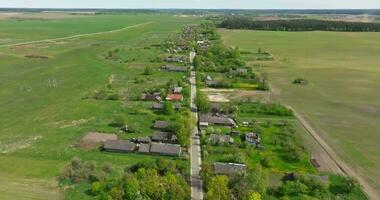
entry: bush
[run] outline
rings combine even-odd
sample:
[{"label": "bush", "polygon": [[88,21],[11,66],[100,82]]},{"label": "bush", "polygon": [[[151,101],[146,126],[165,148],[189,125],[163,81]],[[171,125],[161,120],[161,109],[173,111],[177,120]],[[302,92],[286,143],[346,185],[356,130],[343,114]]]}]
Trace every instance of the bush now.
[{"label": "bush", "polygon": [[114,127],[116,127],[120,128],[125,126],[126,124],[126,120],[124,116],[123,115],[119,115],[115,117],[113,121],[112,121],[110,125]]},{"label": "bush", "polygon": [[152,75],[153,73],[153,69],[152,68],[147,66],[148,67],[145,67],[143,74],[144,75]]}]

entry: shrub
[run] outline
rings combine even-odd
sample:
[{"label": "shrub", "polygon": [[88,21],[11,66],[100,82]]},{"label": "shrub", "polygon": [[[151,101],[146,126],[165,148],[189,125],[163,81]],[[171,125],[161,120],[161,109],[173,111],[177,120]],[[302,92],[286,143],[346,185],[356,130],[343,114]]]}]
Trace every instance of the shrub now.
[{"label": "shrub", "polygon": [[116,127],[120,128],[125,126],[126,125],[126,121],[124,116],[123,115],[119,115],[115,117],[113,121],[112,121],[110,125],[114,127]]}]

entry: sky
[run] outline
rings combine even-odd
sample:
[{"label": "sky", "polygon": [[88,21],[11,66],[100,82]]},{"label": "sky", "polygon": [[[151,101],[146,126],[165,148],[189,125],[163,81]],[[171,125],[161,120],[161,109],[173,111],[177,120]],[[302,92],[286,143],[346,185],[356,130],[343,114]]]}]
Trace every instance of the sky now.
[{"label": "sky", "polygon": [[217,9],[225,8],[230,9],[380,9],[380,0],[0,0],[0,7],[5,8],[121,8],[190,8]]}]

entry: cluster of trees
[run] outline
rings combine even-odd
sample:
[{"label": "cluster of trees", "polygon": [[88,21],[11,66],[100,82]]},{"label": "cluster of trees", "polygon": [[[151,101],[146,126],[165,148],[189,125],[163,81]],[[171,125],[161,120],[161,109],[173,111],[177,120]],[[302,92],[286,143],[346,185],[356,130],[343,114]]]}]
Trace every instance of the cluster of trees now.
[{"label": "cluster of trees", "polygon": [[201,176],[203,177],[205,188],[205,198],[208,200],[228,200],[232,199],[247,200],[260,200],[266,196],[267,184],[267,177],[265,172],[259,167],[252,170],[249,170],[245,173],[239,173],[228,176],[222,175],[215,175],[212,170],[212,166],[205,163],[202,169]]},{"label": "cluster of trees", "polygon": [[197,70],[201,71],[212,72],[220,72],[224,73],[230,71],[231,67],[241,67],[245,66],[245,62],[241,58],[240,51],[238,47],[234,48],[225,46],[222,42],[218,42],[212,45],[208,49],[199,52],[194,61],[194,66]]},{"label": "cluster of trees", "polygon": [[293,116],[293,111],[280,104],[274,103],[265,103],[257,102],[255,103],[250,103],[248,107],[244,107],[244,109],[241,109],[241,112],[258,114],[262,115],[266,115],[285,116]]},{"label": "cluster of trees", "polygon": [[333,31],[356,32],[380,32],[380,23],[371,23],[355,22],[333,21],[324,20],[308,19],[277,20],[259,21],[255,21],[254,19],[247,17],[229,17],[223,21],[219,26],[223,28],[234,29],[248,29],[257,30],[280,31]]},{"label": "cluster of trees", "polygon": [[189,140],[191,134],[192,126],[192,122],[191,113],[187,110],[188,111],[183,111],[179,116],[178,114],[176,121],[170,124],[170,125],[167,129],[167,130],[176,134],[179,144],[184,147],[188,146],[190,141]]},{"label": "cluster of trees", "polygon": [[87,183],[91,186],[88,189],[90,195],[91,195],[98,199],[130,200],[141,199],[155,199],[178,200],[185,200],[190,199],[190,189],[188,184],[185,180],[185,176],[181,176],[180,174],[188,175],[188,171],[186,166],[178,166],[175,161],[161,158],[155,161],[141,162],[127,169],[122,173],[115,172],[109,165],[101,167],[98,167],[95,162],[84,162],[75,157],[62,173],[59,178],[62,184]]},{"label": "cluster of trees", "polygon": [[351,199],[347,197],[352,193],[356,191],[360,191],[360,186],[356,180],[352,178],[348,177],[339,176],[337,181],[331,181],[330,179],[330,184],[321,181],[317,178],[309,175],[301,174],[296,174],[292,179],[288,179],[285,177],[282,184],[278,187],[274,189],[271,193],[278,198],[284,199],[288,198],[297,199],[313,199],[311,198],[320,199],[336,199],[334,198],[343,199]]},{"label": "cluster of trees", "polygon": [[203,113],[205,113],[209,112],[211,107],[210,108],[210,103],[206,94],[205,94],[200,90],[198,88],[196,98],[196,103],[199,111]]},{"label": "cluster of trees", "polygon": [[307,152],[305,147],[303,146],[302,142],[299,137],[299,136],[296,135],[296,131],[295,130],[291,124],[286,124],[288,125],[281,127],[281,132],[275,140],[274,143],[280,148],[284,155],[284,158],[290,161],[292,161],[297,162],[301,160],[305,157]]}]

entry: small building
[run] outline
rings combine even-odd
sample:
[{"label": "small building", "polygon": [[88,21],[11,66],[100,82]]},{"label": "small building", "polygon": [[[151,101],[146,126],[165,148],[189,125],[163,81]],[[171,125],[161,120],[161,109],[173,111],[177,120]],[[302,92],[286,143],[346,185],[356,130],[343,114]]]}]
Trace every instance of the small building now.
[{"label": "small building", "polygon": [[261,140],[259,135],[258,133],[248,132],[250,133],[246,133],[245,136],[245,141],[252,145],[256,145],[257,146],[259,145]]},{"label": "small building", "polygon": [[209,87],[214,87],[219,85],[219,82],[215,80],[205,80],[205,84]]},{"label": "small building", "polygon": [[158,92],[154,92],[156,93],[147,93],[141,94],[140,98],[141,100],[150,101],[161,101],[161,94]]},{"label": "small building", "polygon": [[175,143],[177,142],[177,138],[175,134],[169,132],[155,131],[153,135],[152,136],[152,141],[156,142],[169,143]]},{"label": "small building", "polygon": [[152,109],[157,110],[163,110],[164,108],[164,104],[160,102],[161,103],[153,103],[151,107]]},{"label": "small building", "polygon": [[111,152],[134,152],[136,149],[136,144],[127,140],[109,140],[105,142],[104,147],[105,150]]},{"label": "small building", "polygon": [[172,72],[187,72],[188,70],[188,68],[186,67],[173,66],[169,65],[164,65],[166,66],[162,66],[161,69],[164,70]]},{"label": "small building", "polygon": [[150,148],[151,146],[152,145],[143,143],[139,145],[138,152],[141,153],[150,153]]},{"label": "small building", "polygon": [[158,129],[165,129],[169,127],[170,123],[171,122],[159,120],[156,120],[154,124],[153,128]]},{"label": "small building", "polygon": [[204,122],[200,121],[199,124],[200,127],[208,127],[209,126],[208,122]]},{"label": "small building", "polygon": [[174,87],[172,90],[173,93],[176,94],[181,94],[183,89],[183,87]]},{"label": "small building", "polygon": [[150,147],[150,153],[154,153],[162,155],[173,156],[180,156],[181,152],[181,148],[180,145],[173,144],[157,143],[152,143]]},{"label": "small building", "polygon": [[150,143],[151,142],[151,138],[149,137],[140,137],[136,139],[136,142],[141,144],[144,143]]},{"label": "small building", "polygon": [[212,134],[210,136],[210,141],[214,144],[223,144],[232,143],[234,142],[233,138],[228,135]]},{"label": "small building", "polygon": [[242,173],[246,172],[247,168],[245,164],[231,163],[222,163],[216,162],[212,165],[214,165],[214,172],[217,174],[229,175],[238,173]]},{"label": "small building", "polygon": [[230,133],[231,136],[239,136],[240,134],[241,133],[237,130],[232,129]]},{"label": "small building", "polygon": [[236,125],[235,121],[229,117],[224,115],[219,115],[207,114],[203,114],[205,115],[201,115],[200,120],[201,123],[206,123],[206,122],[210,125],[215,125],[228,126],[232,126],[232,127]]},{"label": "small building", "polygon": [[168,94],[166,98],[167,101],[182,101],[183,99],[183,95],[181,94]]}]

